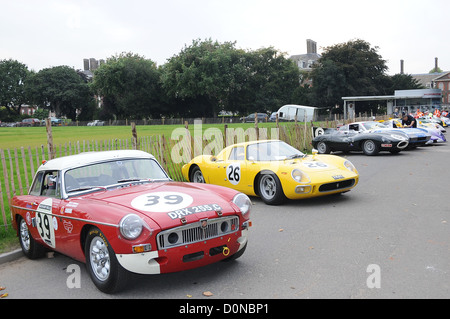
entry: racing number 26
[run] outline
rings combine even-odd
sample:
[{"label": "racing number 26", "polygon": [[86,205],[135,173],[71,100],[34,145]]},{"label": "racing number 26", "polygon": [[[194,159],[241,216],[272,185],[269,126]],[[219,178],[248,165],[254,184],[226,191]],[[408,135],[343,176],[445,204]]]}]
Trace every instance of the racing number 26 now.
[{"label": "racing number 26", "polygon": [[227,173],[228,181],[233,184],[236,185],[239,183],[241,175],[240,165],[238,164],[230,164],[227,168]]}]

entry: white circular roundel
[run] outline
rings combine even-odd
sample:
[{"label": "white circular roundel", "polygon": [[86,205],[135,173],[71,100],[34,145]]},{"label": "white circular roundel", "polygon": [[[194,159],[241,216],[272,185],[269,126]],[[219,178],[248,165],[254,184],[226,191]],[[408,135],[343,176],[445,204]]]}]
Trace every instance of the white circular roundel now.
[{"label": "white circular roundel", "polygon": [[152,212],[168,212],[187,207],[193,203],[193,199],[190,195],[178,192],[173,192],[154,192],[141,195],[132,200],[131,205],[135,208],[143,211]]}]

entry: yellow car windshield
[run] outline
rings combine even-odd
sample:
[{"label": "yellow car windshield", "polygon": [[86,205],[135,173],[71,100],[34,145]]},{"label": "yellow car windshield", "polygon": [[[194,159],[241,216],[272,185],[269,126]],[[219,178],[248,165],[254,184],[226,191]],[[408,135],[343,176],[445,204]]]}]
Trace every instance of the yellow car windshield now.
[{"label": "yellow car windshield", "polygon": [[247,160],[254,161],[277,161],[296,158],[302,157],[306,156],[302,152],[282,141],[270,141],[266,142],[262,142],[251,144],[247,146]]}]

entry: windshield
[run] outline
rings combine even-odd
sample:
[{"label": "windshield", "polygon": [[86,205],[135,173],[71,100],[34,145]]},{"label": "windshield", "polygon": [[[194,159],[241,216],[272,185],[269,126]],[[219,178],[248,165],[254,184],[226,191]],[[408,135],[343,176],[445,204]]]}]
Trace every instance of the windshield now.
[{"label": "windshield", "polygon": [[105,188],[109,186],[126,182],[135,181],[164,180],[169,179],[164,171],[154,159],[127,159],[125,160],[120,160],[98,163],[69,170],[65,173],[64,178],[65,190],[67,193],[98,188]]},{"label": "windshield", "polygon": [[385,128],[387,127],[384,123],[376,122],[365,122],[364,125],[364,127],[368,130],[381,128]]},{"label": "windshield", "polygon": [[291,146],[284,142],[280,141],[271,141],[267,142],[262,142],[248,145],[247,150],[247,160],[256,161],[273,161],[289,159],[301,157],[305,156],[303,153]]}]

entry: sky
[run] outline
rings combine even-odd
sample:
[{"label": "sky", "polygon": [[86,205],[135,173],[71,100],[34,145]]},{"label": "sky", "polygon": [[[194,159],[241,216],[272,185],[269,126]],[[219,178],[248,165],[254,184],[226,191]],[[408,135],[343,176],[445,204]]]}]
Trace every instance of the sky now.
[{"label": "sky", "polygon": [[63,65],[83,70],[83,58],[105,59],[124,52],[133,52],[162,65],[196,40],[212,39],[221,43],[233,41],[238,49],[255,50],[266,47],[273,47],[288,56],[306,53],[306,40],[311,39],[316,42],[319,55],[327,47],[357,39],[363,40],[378,48],[378,53],[386,62],[390,76],[400,72],[400,60],[404,60],[404,71],[408,74],[427,73],[434,68],[436,56],[443,71],[450,71],[450,29],[449,24],[450,0],[444,0],[339,0],[304,1],[300,0],[130,0],[0,0],[0,60],[13,59],[25,64],[32,70],[38,71],[44,68]]}]

